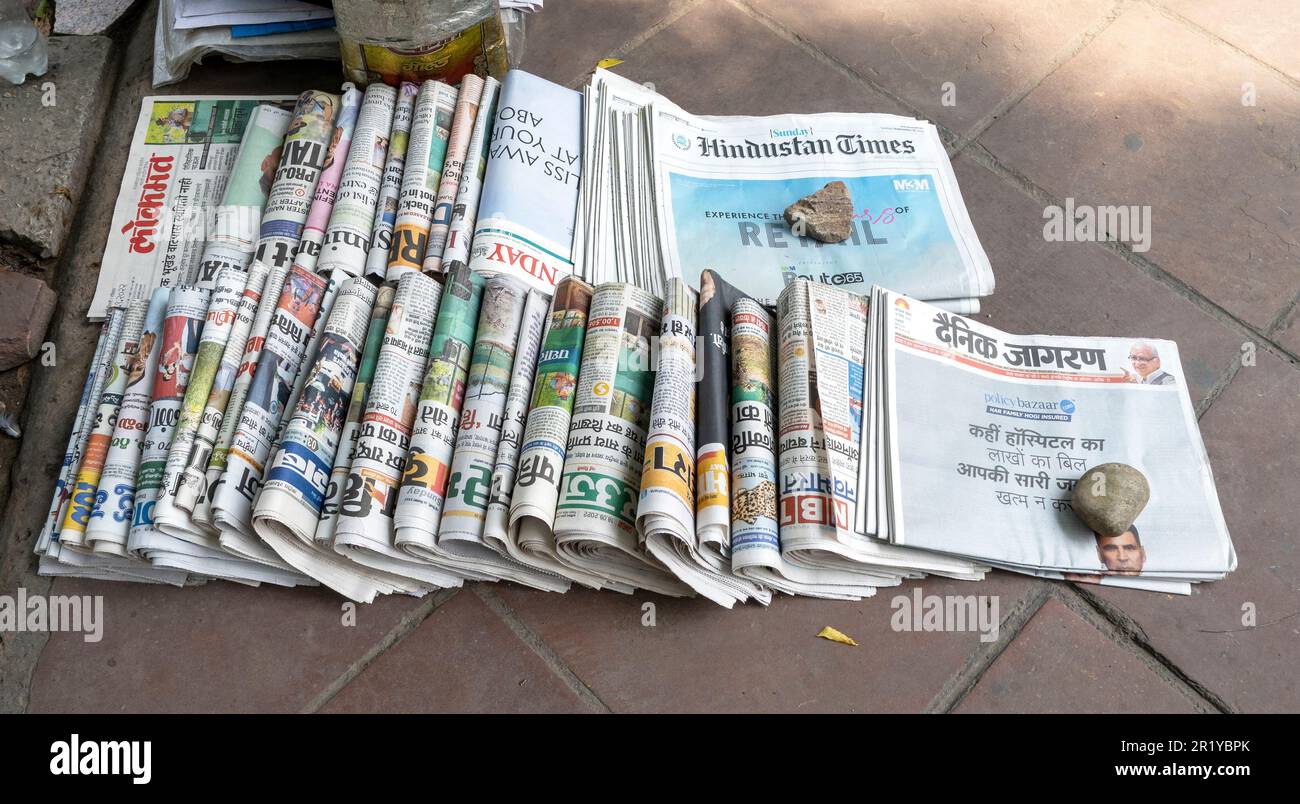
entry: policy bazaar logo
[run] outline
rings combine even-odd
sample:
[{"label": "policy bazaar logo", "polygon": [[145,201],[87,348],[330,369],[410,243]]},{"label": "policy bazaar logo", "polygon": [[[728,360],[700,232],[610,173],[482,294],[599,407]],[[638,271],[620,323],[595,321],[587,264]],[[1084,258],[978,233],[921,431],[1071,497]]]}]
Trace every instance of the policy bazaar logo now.
[{"label": "policy bazaar logo", "polygon": [[69,739],[56,741],[51,744],[50,751],[52,756],[49,767],[52,776],[130,776],[133,784],[149,784],[152,778],[151,761],[152,746],[150,741],[107,741],[83,740],[75,732]]},{"label": "policy bazaar logo", "polygon": [[1077,411],[1077,404],[1072,399],[1063,399],[1056,401],[1029,399],[997,393],[984,393],[985,411],[990,414],[1022,419],[1070,422]]}]

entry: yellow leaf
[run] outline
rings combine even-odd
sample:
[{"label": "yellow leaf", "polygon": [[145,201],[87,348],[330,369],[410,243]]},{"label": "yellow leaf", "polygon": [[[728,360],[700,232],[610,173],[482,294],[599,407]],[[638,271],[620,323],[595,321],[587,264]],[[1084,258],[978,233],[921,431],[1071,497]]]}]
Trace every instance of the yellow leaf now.
[{"label": "yellow leaf", "polygon": [[599,60],[597,64],[597,68],[608,69],[623,63],[625,60],[610,57]]},{"label": "yellow leaf", "polygon": [[839,643],[854,646],[859,646],[855,640],[836,629],[827,625],[815,636]]}]

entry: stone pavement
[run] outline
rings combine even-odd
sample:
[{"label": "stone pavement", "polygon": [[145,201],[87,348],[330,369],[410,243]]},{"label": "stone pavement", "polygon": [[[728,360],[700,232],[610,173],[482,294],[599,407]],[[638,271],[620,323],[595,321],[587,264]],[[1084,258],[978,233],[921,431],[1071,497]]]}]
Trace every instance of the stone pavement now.
[{"label": "stone pavement", "polygon": [[[56,277],[58,369],[34,368],[13,488],[1,526],[0,590],[105,595],[104,641],[87,645],[78,634],[2,635],[0,711],[1162,711],[1183,712],[1300,711],[1300,562],[1295,523],[1282,504],[1300,498],[1300,59],[1294,47],[1300,12],[1286,0],[1085,0],[1053,2],[919,0],[886,6],[839,0],[558,0],[530,22],[524,68],[576,88],[601,57],[623,58],[620,71],[700,113],[883,111],[927,117],[939,124],[998,284],[982,316],[1008,331],[1147,335],[1178,340],[1241,569],[1187,598],[1051,583],[998,572],[979,585],[930,578],[855,604],[790,598],[728,612],[705,601],[577,591],[561,596],[490,584],[358,608],[351,626],[340,598],[323,590],[250,589],[222,582],[185,590],[35,577],[29,550],[49,495],[95,332],[83,322],[138,99],[147,93],[151,14],[115,40],[115,88],[82,202]],[[1154,226],[1149,251],[1126,245],[1046,242],[1042,209],[1068,198],[1080,204],[1150,204]],[[976,633],[894,632],[890,599],[916,589],[928,594],[997,595],[1000,629],[991,643]],[[166,92],[292,90],[337,83],[337,66],[318,63],[234,66],[214,61]],[[857,639],[857,648],[814,638],[828,624]]]}]

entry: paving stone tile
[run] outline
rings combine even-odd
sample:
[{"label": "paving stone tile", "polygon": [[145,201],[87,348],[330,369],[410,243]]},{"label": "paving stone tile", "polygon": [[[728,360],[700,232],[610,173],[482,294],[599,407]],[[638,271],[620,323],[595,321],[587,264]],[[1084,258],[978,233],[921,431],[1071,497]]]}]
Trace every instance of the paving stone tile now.
[{"label": "paving stone tile", "polygon": [[[45,75],[15,87],[6,82],[0,92],[0,153],[5,153],[5,180],[0,185],[0,238],[18,243],[40,257],[58,256],[62,251],[81,198],[111,89],[113,42],[105,37],[52,37],[48,44],[49,69]],[[55,86],[52,106],[47,86]]]},{"label": "paving stone tile", "polygon": [[26,362],[36,356],[43,342],[47,326],[52,315],[56,299],[54,292],[40,279],[0,267],[0,372]]},{"label": "paving stone tile", "polygon": [[[616,712],[822,712],[921,711],[982,644],[974,632],[896,632],[891,629],[892,599],[920,588],[924,594],[997,595],[999,618],[1004,618],[1040,581],[998,572],[979,584],[931,578],[880,591],[874,598],[858,602],[782,597],[767,608],[752,604],[727,610],[702,599],[680,600],[640,593],[631,596],[577,589],[560,596],[503,586],[498,592],[526,624],[542,638],[592,691]],[[858,641],[855,648],[815,637],[828,624]],[[653,603],[654,626],[643,625],[646,603]]]},{"label": "paving stone tile", "polygon": [[996,285],[994,296],[982,300],[981,320],[1015,334],[1050,334],[1092,336],[1126,336],[1171,339],[1178,343],[1193,402],[1203,399],[1239,352],[1243,338],[1166,285],[1151,278],[1113,252],[1097,244],[1048,242],[1043,237],[1043,206],[1011,184],[968,158],[960,157],[953,163],[961,190],[979,236],[993,266]]},{"label": "paving stone tile", "polygon": [[[1131,617],[1156,649],[1196,681],[1238,710],[1261,712],[1300,712],[1300,569],[1300,531],[1290,507],[1300,496],[1300,370],[1261,351],[1255,367],[1243,367],[1201,420],[1201,428],[1210,457],[1224,515],[1238,554],[1239,568],[1222,581],[1197,585],[1189,598],[1104,588],[1090,589]],[[1253,607],[1257,625],[1248,628],[1243,622],[1247,604]]]},{"label": "paving stone tile", "polygon": [[[1256,63],[1144,5],[1133,5],[1071,61],[1063,65],[979,139],[994,155],[1061,200],[1072,196],[1078,204],[1152,206],[1152,246],[1144,255],[1250,324],[1264,329],[1300,287],[1300,274],[1293,269],[1300,250],[1300,183],[1296,179],[1300,139],[1300,93]],[[1258,105],[1242,106],[1242,83],[1255,82]]]},{"label": "paving stone tile", "polygon": [[1290,0],[1160,0],[1161,5],[1221,37],[1225,40],[1300,81],[1300,51],[1296,46],[1296,33],[1300,28],[1300,5]]},{"label": "paving stone tile", "polygon": [[1117,644],[1055,598],[1049,598],[956,708],[957,713],[1186,713],[1198,711],[1192,701],[1149,668],[1128,646]]},{"label": "paving stone tile", "polygon": [[617,0],[566,0],[545,7],[541,13],[528,15],[522,68],[549,80],[567,85],[594,69],[599,60],[615,55],[615,51],[630,40],[675,14],[695,0]]},{"label": "paving stone tile", "polygon": [[97,643],[84,643],[82,633],[52,633],[37,666],[31,689],[30,712],[295,712],[309,703],[386,635],[406,612],[420,604],[414,597],[388,597],[368,606],[357,606],[355,626],[343,626],[343,599],[326,589],[255,588],[215,581],[201,587],[179,588],[135,583],[58,579],[51,585],[51,595],[103,595],[103,639]]},{"label": "paving stone tile", "polygon": [[[761,114],[871,111],[911,115],[901,106],[776,35],[768,28],[724,0],[710,0],[699,5],[631,51],[614,71],[636,81],[653,83],[656,90],[693,114]],[[791,76],[798,76],[798,86],[784,86]]]},{"label": "paving stone tile", "polygon": [[1282,324],[1278,331],[1273,334],[1274,339],[1293,354],[1300,354],[1300,307],[1296,308]]},{"label": "paving stone tile", "polygon": [[[1086,31],[1104,20],[1115,4],[1110,0],[1086,0],[1082,2],[1022,2],[1018,0],[994,0],[977,3],[954,3],[943,0],[884,4],[848,3],[837,0],[742,0],[841,62],[907,101],[929,118],[962,134],[1032,78],[1044,75]],[[944,105],[944,82],[952,82],[955,90],[954,105]]]},{"label": "paving stone tile", "polygon": [[587,712],[582,702],[529,647],[511,632],[505,623],[470,590],[466,588],[441,606],[413,632],[380,656],[324,706],[324,712]]}]

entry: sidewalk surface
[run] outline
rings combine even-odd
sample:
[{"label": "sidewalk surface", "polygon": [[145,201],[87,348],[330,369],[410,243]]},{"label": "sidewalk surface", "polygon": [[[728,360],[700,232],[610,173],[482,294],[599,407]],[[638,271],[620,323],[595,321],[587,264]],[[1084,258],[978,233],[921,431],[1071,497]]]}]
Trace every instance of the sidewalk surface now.
[{"label": "sidewalk surface", "polygon": [[[58,369],[34,367],[7,507],[0,523],[0,593],[104,594],[104,637],[91,645],[78,634],[5,634],[0,663],[0,711],[958,711],[1300,711],[1300,554],[1295,521],[1282,507],[1300,499],[1300,139],[1300,6],[1288,0],[1101,0],[869,3],[833,0],[555,0],[529,26],[524,68],[576,89],[602,57],[623,58],[617,72],[654,87],[692,112],[719,114],[876,110],[925,117],[938,123],[998,283],[982,319],[1011,332],[1161,337],[1178,341],[1241,568],[1187,598],[1053,583],[997,572],[980,585],[927,578],[858,603],[786,598],[727,611],[705,601],[578,591],[556,596],[504,584],[475,584],[422,599],[390,598],[354,610],[328,590],[253,589],[222,582],[186,589],[36,578],[30,550],[50,495],[96,330],[83,322],[140,96],[147,94],[153,11],[116,39],[115,81],[78,217],[53,282],[60,299],[50,336],[58,346]],[[1046,242],[1043,210],[1068,198],[1079,204],[1151,205],[1153,236],[1145,253],[1120,244]],[[321,62],[233,65],[214,59],[165,93],[291,91],[338,84],[338,66]],[[992,642],[973,632],[899,632],[890,628],[893,598],[929,594],[996,596],[1001,627]],[[827,624],[857,639],[855,648],[814,637]]]}]

